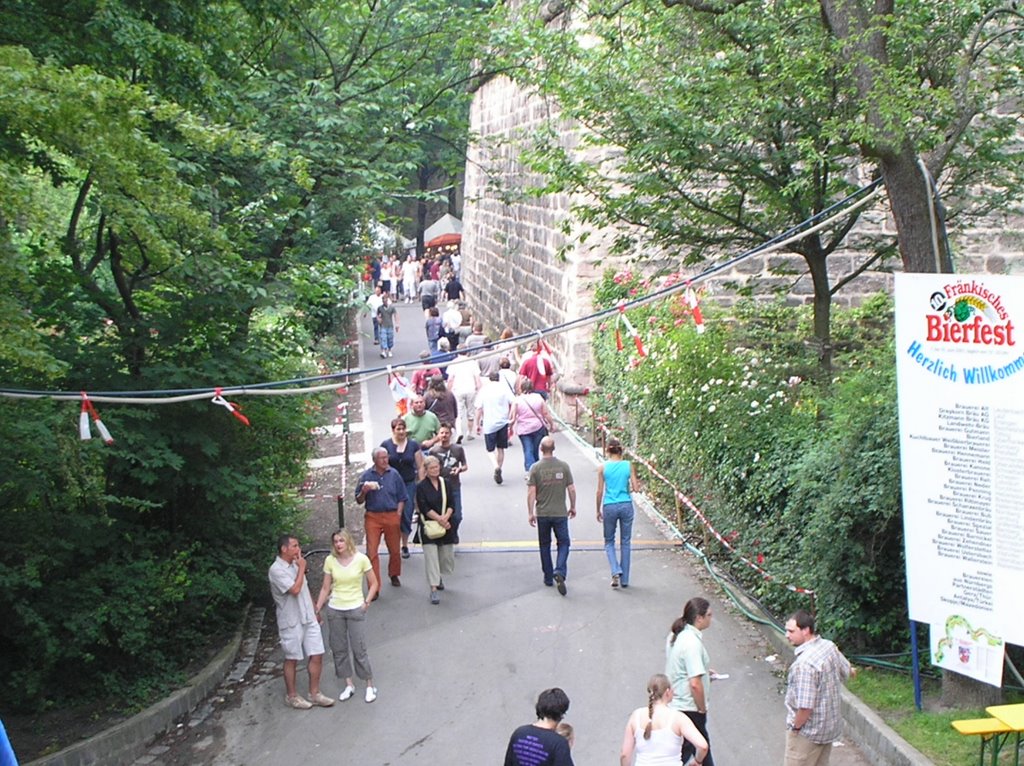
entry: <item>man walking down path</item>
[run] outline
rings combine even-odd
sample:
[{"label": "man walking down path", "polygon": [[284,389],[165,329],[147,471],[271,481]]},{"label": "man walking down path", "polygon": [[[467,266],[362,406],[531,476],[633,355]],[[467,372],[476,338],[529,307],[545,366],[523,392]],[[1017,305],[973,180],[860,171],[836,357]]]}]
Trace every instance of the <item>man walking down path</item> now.
[{"label": "man walking down path", "polygon": [[[532,466],[527,481],[528,485],[527,502],[529,525],[537,527],[539,548],[544,584],[549,587],[554,584],[561,595],[566,596],[567,564],[570,546],[568,520],[576,517],[576,491],[570,466],[565,462],[554,457],[555,442],[550,435],[543,438],[540,445],[541,459]],[[555,535],[557,546],[557,559],[553,568],[550,548],[552,531]],[[566,509],[566,494],[570,500]]]},{"label": "man walking down path", "polygon": [[362,474],[356,486],[355,500],[358,504],[367,506],[364,521],[366,552],[378,581],[382,583],[379,558],[380,538],[384,538],[388,553],[388,570],[391,584],[396,587],[400,586],[400,580],[402,560],[400,553],[401,541],[400,523],[407,496],[406,486],[399,473],[389,465],[389,453],[384,447],[375,447],[372,452],[373,466]]},{"label": "man walking down path", "polygon": [[505,754],[504,766],[573,766],[570,740],[558,733],[557,728],[562,721],[570,705],[569,698],[561,688],[545,689],[539,696],[535,708],[536,722],[518,727],[511,735]]},{"label": "man walking down path", "polygon": [[454,396],[457,404],[457,437],[463,437],[467,440],[473,439],[474,427],[474,402],[482,384],[479,365],[477,361],[467,355],[466,350],[461,350],[456,361],[448,365],[447,369],[448,381],[448,388]]},{"label": "man walking down path", "polygon": [[380,335],[380,354],[381,358],[392,357],[396,334],[399,330],[399,318],[397,307],[393,302],[389,294],[385,292],[382,296],[382,305],[378,308],[377,313]]},{"label": "man walking down path", "polygon": [[499,380],[499,376],[492,373],[488,382],[483,385],[477,395],[475,403],[477,410],[477,432],[483,432],[486,450],[494,466],[493,480],[499,485],[503,482],[502,470],[505,450],[509,447],[509,427],[515,402],[513,392]]},{"label": "man walking down path", "polygon": [[380,332],[378,312],[383,303],[382,290],[380,286],[376,285],[373,292],[367,297],[366,302],[372,321],[373,335],[373,341],[374,345],[379,345],[380,339]]},{"label": "man walking down path", "polygon": [[461,475],[469,470],[464,447],[452,442],[453,428],[450,422],[443,422],[438,433],[438,443],[429,450],[429,454],[438,458],[441,464],[441,476],[449,480],[452,494],[450,498],[454,512],[453,518],[458,525],[462,522]]},{"label": "man walking down path", "polygon": [[787,712],[785,766],[826,766],[829,762],[833,743],[841,738],[843,726],[841,711],[841,688],[852,673],[850,664],[834,643],[815,634],[815,617],[800,609],[786,622],[786,637],[795,648],[796,658],[788,670],[785,704]]},{"label": "man walking down path", "polygon": [[404,416],[409,438],[419,443],[422,450],[427,451],[439,442],[438,433],[440,429],[440,420],[434,413],[427,410],[425,396],[418,394],[411,399],[411,411]]},{"label": "man walking down path", "polygon": [[[315,706],[332,707],[334,699],[322,694],[320,686],[324,646],[321,630],[306,579],[307,561],[302,555],[298,539],[291,535],[282,535],[278,541],[278,554],[268,573],[272,596],[275,603],[280,643],[284,653],[283,674],[286,687],[285,704],[295,709],[309,709]],[[309,680],[309,700],[298,695],[296,687],[297,663],[306,657]]]}]

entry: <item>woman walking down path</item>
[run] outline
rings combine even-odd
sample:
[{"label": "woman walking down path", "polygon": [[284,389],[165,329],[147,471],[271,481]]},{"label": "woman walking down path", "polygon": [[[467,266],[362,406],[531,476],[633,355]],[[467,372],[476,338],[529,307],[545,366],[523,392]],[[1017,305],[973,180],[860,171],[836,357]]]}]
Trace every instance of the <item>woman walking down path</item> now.
[{"label": "woman walking down path", "polygon": [[418,443],[408,437],[406,424],[403,418],[398,417],[391,420],[392,438],[383,441],[380,446],[387,450],[390,466],[397,470],[406,486],[407,500],[403,510],[401,522],[401,555],[403,559],[409,558],[408,541],[412,528],[412,518],[415,499],[416,483],[422,474],[422,452]]},{"label": "woman walking down path", "polygon": [[683,740],[689,742],[696,750],[694,762],[699,766],[703,763],[708,751],[707,742],[690,719],[668,705],[673,697],[672,685],[666,675],[656,674],[650,678],[647,686],[648,706],[635,709],[627,723],[623,739],[619,766],[679,766]]},{"label": "woman walking down path", "polygon": [[[366,682],[365,700],[368,704],[376,699],[377,693],[366,647],[365,628],[365,616],[380,587],[366,554],[358,552],[350,533],[343,528],[332,534],[332,552],[325,560],[323,570],[324,575],[321,589],[315,607],[316,614],[319,620],[326,602],[330,642],[337,677],[345,679],[346,686],[338,697],[342,702],[350,699],[355,693],[353,667],[357,676]],[[367,582],[367,593],[363,593],[363,581]]]},{"label": "woman walking down path", "polygon": [[[455,564],[454,545],[458,543],[458,521],[455,517],[450,482],[441,476],[441,462],[435,455],[429,455],[423,461],[426,477],[417,485],[416,500],[420,525],[419,535],[423,548],[425,573],[430,591],[430,603],[436,605],[440,603],[439,591],[444,591],[442,574],[453,574]],[[427,520],[437,522],[444,531],[442,536],[431,538],[428,532]]]},{"label": "woman walking down path", "polygon": [[[599,467],[597,473],[598,481],[596,497],[596,519],[603,524],[605,550],[611,571],[611,588],[629,587],[632,528],[635,514],[630,492],[640,491],[634,464],[623,459],[623,449],[620,440],[611,437],[606,444],[607,461]],[[620,556],[616,557],[615,545],[616,525],[619,529],[620,543]]]},{"label": "woman walking down path", "polygon": [[533,464],[539,460],[539,446],[541,439],[554,429],[553,419],[544,399],[537,393],[533,391],[532,384],[527,378],[520,382],[522,393],[516,396],[510,424],[510,433],[515,433],[519,438],[523,448],[525,470],[528,474]]}]

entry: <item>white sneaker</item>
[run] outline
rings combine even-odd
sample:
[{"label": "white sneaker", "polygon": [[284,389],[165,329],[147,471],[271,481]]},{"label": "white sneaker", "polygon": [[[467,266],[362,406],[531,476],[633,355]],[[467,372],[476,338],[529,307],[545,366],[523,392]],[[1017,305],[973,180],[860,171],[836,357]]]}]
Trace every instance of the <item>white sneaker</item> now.
[{"label": "white sneaker", "polygon": [[377,691],[375,687],[367,686],[365,694],[365,701],[368,703],[372,703],[377,697]]},{"label": "white sneaker", "polygon": [[344,689],[339,696],[339,700],[344,701],[348,700],[354,695],[355,691],[355,686],[347,685]]}]

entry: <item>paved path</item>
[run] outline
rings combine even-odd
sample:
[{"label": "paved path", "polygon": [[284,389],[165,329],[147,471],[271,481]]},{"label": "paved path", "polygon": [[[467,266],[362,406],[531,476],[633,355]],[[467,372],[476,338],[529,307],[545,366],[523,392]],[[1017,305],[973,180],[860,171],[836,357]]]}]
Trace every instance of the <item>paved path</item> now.
[{"label": "paved path", "polygon": [[[217,755],[207,762],[222,764],[498,764],[513,727],[532,720],[535,695],[546,686],[562,686],[573,703],[566,719],[576,727],[575,763],[585,766],[616,763],[628,712],[646,702],[645,685],[650,674],[663,671],[665,633],[689,596],[704,595],[713,602],[714,619],[705,637],[715,669],[731,678],[714,683],[710,699],[710,730],[718,766],[781,764],[784,739],[783,664],[765,659],[776,653],[752,625],[732,611],[710,584],[700,578],[697,562],[670,543],[640,513],[634,528],[633,569],[629,591],[611,590],[600,527],[594,516],[595,464],[563,434],[557,434],[556,455],[572,464],[579,498],[579,517],[570,525],[573,539],[566,598],[542,583],[534,529],[527,524],[521,450],[516,444],[507,454],[504,485],[496,485],[480,438],[466,444],[470,469],[464,478],[464,520],[455,574],[446,578],[440,606],[430,605],[419,550],[403,563],[402,588],[387,585],[368,615],[369,652],[380,697],[371,705],[358,696],[333,708],[296,711],[284,708],[281,678],[264,679],[244,690],[241,704],[218,712]],[[363,407],[369,445],[388,437],[393,404],[383,381],[370,384]],[[403,305],[394,362],[415,358],[425,344],[419,308]],[[867,763],[853,746],[843,746],[832,757],[837,766],[861,766]],[[335,696],[340,690],[329,655],[325,658],[324,691]],[[364,366],[382,361],[367,340],[363,345]],[[305,674],[300,669],[300,690],[305,690]]]}]

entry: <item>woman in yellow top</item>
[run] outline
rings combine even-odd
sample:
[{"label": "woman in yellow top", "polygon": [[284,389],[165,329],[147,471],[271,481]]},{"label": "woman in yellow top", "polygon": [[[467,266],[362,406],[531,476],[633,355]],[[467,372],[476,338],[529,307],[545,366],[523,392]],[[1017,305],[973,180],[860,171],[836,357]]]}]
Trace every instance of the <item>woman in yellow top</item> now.
[{"label": "woman in yellow top", "polygon": [[[339,697],[343,702],[354,696],[353,662],[356,675],[366,681],[365,702],[370,703],[376,699],[377,690],[373,684],[372,671],[367,653],[364,626],[366,612],[378,593],[379,584],[367,556],[358,551],[348,530],[340,529],[332,535],[332,554],[326,558],[323,569],[324,575],[323,582],[315,607],[318,620],[322,621],[321,612],[326,602],[328,609],[329,641],[334,659],[337,678],[345,677],[346,685]],[[363,580],[367,581],[367,593],[363,593]]]}]

